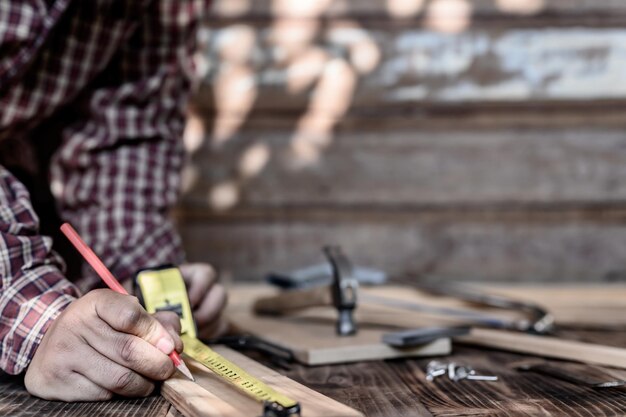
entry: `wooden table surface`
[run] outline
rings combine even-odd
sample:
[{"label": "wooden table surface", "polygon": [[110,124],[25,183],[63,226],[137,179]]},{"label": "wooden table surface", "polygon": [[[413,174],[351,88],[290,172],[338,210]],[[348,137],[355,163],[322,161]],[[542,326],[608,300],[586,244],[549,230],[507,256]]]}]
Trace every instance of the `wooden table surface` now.
[{"label": "wooden table surface", "polygon": [[[354,407],[370,417],[409,416],[590,416],[626,416],[626,389],[596,390],[536,374],[519,372],[512,369],[512,364],[530,358],[521,355],[456,345],[453,355],[442,359],[471,366],[481,373],[500,376],[498,382],[451,381],[442,376],[434,382],[427,382],[423,371],[429,359],[382,361],[333,366],[307,367],[296,365],[284,373],[294,379],[337,400]],[[4,376],[0,380],[0,416],[74,417],[83,416],[118,417],[180,417],[177,411],[159,396],[136,400],[118,400],[102,403],[81,403],[69,404],[45,401],[33,398],[25,391],[20,378]],[[562,332],[579,339],[626,347],[626,331],[611,332],[573,331]]]}]

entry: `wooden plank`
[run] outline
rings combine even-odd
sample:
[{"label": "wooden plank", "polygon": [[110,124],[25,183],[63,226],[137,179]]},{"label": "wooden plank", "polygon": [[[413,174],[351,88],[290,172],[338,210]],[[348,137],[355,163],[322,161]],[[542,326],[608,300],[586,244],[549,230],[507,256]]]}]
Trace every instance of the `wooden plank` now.
[{"label": "wooden plank", "polygon": [[252,301],[259,295],[273,293],[272,288],[255,286],[246,288],[239,287],[231,291],[231,302],[227,311],[228,319],[239,331],[257,335],[266,340],[292,350],[297,360],[308,365],[331,364],[408,357],[444,355],[450,352],[451,348],[449,339],[442,339],[426,345],[408,349],[396,349],[381,342],[382,335],[389,329],[362,327],[356,336],[340,337],[335,334],[334,315],[330,308],[323,309],[333,317],[326,321],[312,320],[305,317],[261,317],[254,314],[251,310]]},{"label": "wooden plank", "polygon": [[259,216],[212,216],[200,215],[196,218],[183,218],[179,223],[189,260],[215,263],[225,280],[245,280],[260,281],[266,273],[286,271],[324,261],[320,249],[325,244],[339,244],[356,264],[379,268],[394,277],[404,277],[409,274],[467,281],[487,280],[495,282],[604,282],[623,279],[626,275],[622,260],[626,258],[626,228],[622,219],[600,211],[590,218],[580,217],[559,211],[538,213],[519,212],[515,215],[493,212],[483,217],[467,208],[455,210],[359,211],[330,210],[318,212],[300,211],[296,213],[274,210]]},{"label": "wooden plank", "polygon": [[[163,383],[162,395],[169,401],[186,417],[246,417],[260,415],[263,406],[222,380],[205,367],[191,359],[185,358],[197,382],[189,381],[180,375],[176,375]],[[275,389],[299,402],[302,406],[303,414],[309,417],[356,417],[363,416],[361,413],[346,406],[302,385],[226,347],[215,347],[216,351],[226,358]]]},{"label": "wooden plank", "polygon": [[470,335],[455,338],[455,341],[475,345],[550,358],[554,358],[604,366],[626,369],[626,349],[622,348],[580,342],[545,336],[536,336],[527,334],[487,329],[473,329]]},{"label": "wooden plank", "polygon": [[[376,0],[309,0],[309,7],[302,7],[299,0],[274,1],[266,0],[214,0],[210,16],[214,19],[223,19],[232,18],[245,19],[298,17],[305,18],[338,18],[342,17],[365,18],[412,18],[423,15],[428,12],[428,3],[421,0],[388,1]],[[467,3],[474,20],[486,17],[500,17],[545,15],[562,17],[571,15],[578,16],[585,14],[597,15],[626,14],[626,8],[622,2],[614,0],[546,0],[540,1],[473,0],[466,2],[459,2],[462,6]],[[442,11],[454,14],[454,8]]]},{"label": "wooden plank", "polygon": [[[294,145],[294,132],[289,125],[249,125],[231,142],[219,149],[205,147],[197,151],[194,157],[194,180],[183,199],[185,207],[241,208],[272,208],[321,206],[344,207],[366,206],[391,207],[439,205],[503,204],[596,204],[623,203],[626,199],[626,172],[621,164],[626,157],[626,134],[623,127],[608,129],[589,128],[493,129],[472,126],[448,128],[422,128],[420,122],[392,127],[367,123],[358,127],[345,128],[337,132],[326,147],[317,149],[313,159],[298,153]],[[234,198],[230,206],[221,207],[210,196],[226,184],[231,184]],[[252,166],[251,159],[261,153],[267,158],[253,176],[247,176],[245,166]]]}]

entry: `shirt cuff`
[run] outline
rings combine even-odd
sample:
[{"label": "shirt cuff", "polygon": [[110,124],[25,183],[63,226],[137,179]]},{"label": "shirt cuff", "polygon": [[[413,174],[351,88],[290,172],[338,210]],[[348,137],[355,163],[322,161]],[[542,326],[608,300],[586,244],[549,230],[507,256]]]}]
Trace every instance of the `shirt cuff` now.
[{"label": "shirt cuff", "polygon": [[[21,304],[15,316],[12,334],[5,337],[2,348],[1,367],[5,372],[15,375],[22,373],[29,365],[45,333],[54,320],[59,316],[70,303],[76,300],[77,296],[56,290],[50,290],[28,300]],[[71,291],[71,287],[66,289]]]}]

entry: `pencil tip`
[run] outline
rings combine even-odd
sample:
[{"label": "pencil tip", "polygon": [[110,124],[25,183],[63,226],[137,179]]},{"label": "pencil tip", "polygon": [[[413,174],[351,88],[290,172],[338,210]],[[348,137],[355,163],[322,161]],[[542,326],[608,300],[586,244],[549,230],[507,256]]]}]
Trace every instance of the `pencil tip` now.
[{"label": "pencil tip", "polygon": [[189,379],[195,382],[195,379],[188,368],[185,364],[184,362],[181,362],[179,366],[177,367],[179,371]]}]

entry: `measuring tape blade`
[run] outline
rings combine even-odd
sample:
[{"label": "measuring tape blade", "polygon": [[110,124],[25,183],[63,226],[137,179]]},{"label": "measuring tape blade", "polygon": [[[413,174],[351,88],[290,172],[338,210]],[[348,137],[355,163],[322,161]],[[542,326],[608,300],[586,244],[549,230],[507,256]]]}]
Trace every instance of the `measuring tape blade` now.
[{"label": "measuring tape blade", "polygon": [[265,404],[265,416],[289,416],[300,415],[300,406],[298,402],[278,392],[257,378],[251,375],[197,339],[187,335],[182,335],[182,339],[184,343],[184,353],[202,364],[219,376],[226,380],[243,392],[256,400]]}]

